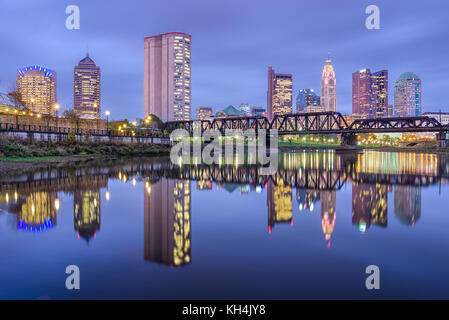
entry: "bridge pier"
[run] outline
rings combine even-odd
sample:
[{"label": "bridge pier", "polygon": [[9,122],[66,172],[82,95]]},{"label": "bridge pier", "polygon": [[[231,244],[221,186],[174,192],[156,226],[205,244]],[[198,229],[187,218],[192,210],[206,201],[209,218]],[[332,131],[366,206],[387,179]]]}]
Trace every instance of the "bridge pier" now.
[{"label": "bridge pier", "polygon": [[341,144],[344,146],[356,146],[357,144],[357,137],[355,133],[345,133],[341,134]]},{"label": "bridge pier", "polygon": [[438,132],[436,135],[437,147],[441,148],[445,148],[449,147],[449,140],[447,136],[447,132],[443,131],[442,132]]}]

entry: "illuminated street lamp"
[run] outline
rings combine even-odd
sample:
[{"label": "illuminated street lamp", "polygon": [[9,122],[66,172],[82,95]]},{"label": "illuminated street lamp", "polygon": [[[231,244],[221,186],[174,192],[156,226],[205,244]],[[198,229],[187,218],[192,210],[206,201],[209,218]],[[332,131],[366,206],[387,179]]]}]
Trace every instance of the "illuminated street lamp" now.
[{"label": "illuminated street lamp", "polygon": [[108,131],[108,127],[109,121],[110,112],[108,109],[107,111],[106,109],[105,114],[107,118],[107,129]]},{"label": "illuminated street lamp", "polygon": [[56,112],[56,125],[57,131],[59,131],[58,128],[58,112],[60,108],[60,105],[56,103],[54,106],[54,108]]}]

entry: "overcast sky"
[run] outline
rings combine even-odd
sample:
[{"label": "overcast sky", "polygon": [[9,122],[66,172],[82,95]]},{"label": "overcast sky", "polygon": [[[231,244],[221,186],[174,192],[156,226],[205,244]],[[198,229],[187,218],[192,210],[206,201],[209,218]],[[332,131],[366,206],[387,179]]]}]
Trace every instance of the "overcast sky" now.
[{"label": "overcast sky", "polygon": [[[0,92],[6,92],[15,82],[16,68],[37,64],[55,70],[57,74],[57,99],[64,109],[73,108],[73,68],[85,55],[88,48],[91,57],[102,69],[102,111],[110,109],[112,119],[143,117],[143,37],[173,31],[192,34],[192,104],[194,110],[198,106],[212,106],[216,111],[231,104],[237,106],[243,102],[266,107],[267,69],[270,64],[279,73],[293,73],[294,101],[300,88],[312,88],[319,92],[321,74],[328,50],[331,54],[337,80],[337,110],[345,114],[351,114],[351,73],[367,67],[374,71],[388,68],[390,81],[389,103],[393,104],[393,84],[402,72],[415,72],[423,81],[423,111],[443,110],[449,112],[449,0],[412,1],[408,0],[296,0],[292,1],[280,0],[167,0],[163,1],[147,0],[108,1],[103,0],[0,0]],[[368,30],[365,26],[365,9],[370,3],[380,7],[380,30]],[[66,30],[66,7],[73,4],[79,6],[81,13],[81,30]]]}]

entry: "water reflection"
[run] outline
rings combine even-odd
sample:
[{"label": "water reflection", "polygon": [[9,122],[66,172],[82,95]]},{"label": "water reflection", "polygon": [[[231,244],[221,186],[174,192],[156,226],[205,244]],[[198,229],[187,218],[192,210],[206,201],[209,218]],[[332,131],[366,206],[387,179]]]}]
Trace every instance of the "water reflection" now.
[{"label": "water reflection", "polygon": [[151,193],[144,189],[144,259],[147,261],[157,262],[165,265],[174,266],[182,266],[190,263],[191,259],[191,197],[190,193],[191,185],[190,181],[180,180],[172,180],[164,179],[151,185]]},{"label": "water reflection", "polygon": [[[14,178],[0,183],[0,208],[17,216],[17,229],[37,233],[49,230],[57,225],[57,213],[61,205],[58,191],[73,197],[74,230],[78,237],[88,242],[95,238],[100,229],[102,200],[101,193],[104,189],[106,201],[116,196],[110,192],[108,183],[129,183],[134,186],[143,185],[144,235],[144,260],[173,267],[188,266],[192,260],[191,226],[192,184],[195,180],[195,191],[252,193],[266,194],[266,211],[268,233],[272,233],[276,226],[285,224],[293,226],[294,200],[298,210],[312,212],[319,206],[322,234],[325,243],[330,247],[337,220],[337,194],[344,186],[352,187],[352,224],[365,233],[374,225],[385,229],[388,224],[388,199],[393,196],[394,204],[394,216],[404,225],[413,226],[421,217],[421,187],[448,183],[449,162],[446,156],[433,154],[397,153],[366,151],[362,154],[348,155],[339,155],[331,150],[279,154],[279,170],[273,176],[263,176],[257,166],[211,166],[200,164],[180,166],[171,164],[168,159],[148,160],[134,160],[129,162],[94,166],[88,169],[72,170],[43,171]],[[339,223],[350,223],[339,218]]]}]

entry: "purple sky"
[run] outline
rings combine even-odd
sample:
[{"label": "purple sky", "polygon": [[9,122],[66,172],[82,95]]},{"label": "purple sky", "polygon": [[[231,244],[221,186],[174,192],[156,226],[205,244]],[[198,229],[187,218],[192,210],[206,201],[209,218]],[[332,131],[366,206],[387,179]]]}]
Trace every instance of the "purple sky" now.
[{"label": "purple sky", "polygon": [[[37,64],[55,70],[58,75],[58,101],[65,110],[73,106],[73,68],[89,49],[90,56],[102,69],[102,111],[110,109],[112,119],[143,117],[143,37],[173,31],[185,32],[192,35],[192,103],[195,110],[197,106],[212,106],[216,111],[231,104],[236,106],[243,102],[266,107],[267,68],[270,64],[278,73],[293,73],[294,101],[300,88],[313,88],[319,92],[321,75],[327,52],[331,51],[337,79],[337,110],[345,114],[351,113],[351,73],[367,67],[374,71],[388,68],[390,80],[389,103],[393,104],[393,84],[400,74],[409,71],[414,72],[423,80],[423,111],[443,110],[449,112],[449,0],[420,1],[400,0],[315,0],[311,1],[259,0],[176,0],[154,1],[142,0],[126,1],[58,0],[0,0],[0,92],[6,92],[15,81],[16,68]],[[81,30],[67,30],[65,26],[65,7],[72,4],[78,5],[81,11]],[[365,26],[365,8],[372,3],[380,7],[381,30],[367,30]]]}]

